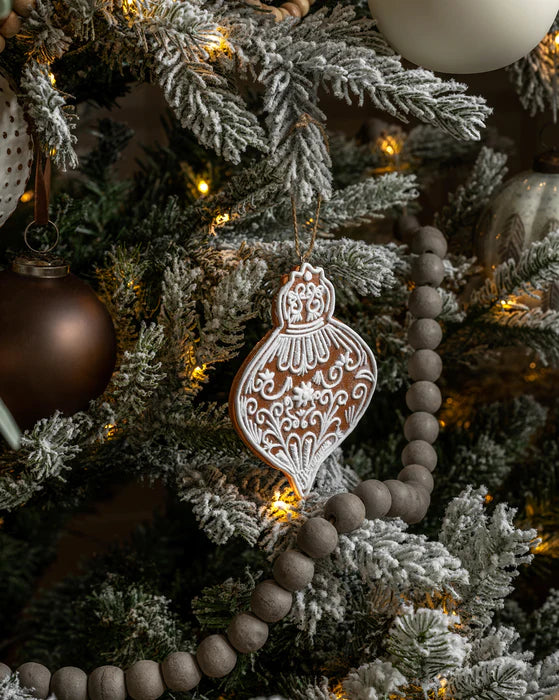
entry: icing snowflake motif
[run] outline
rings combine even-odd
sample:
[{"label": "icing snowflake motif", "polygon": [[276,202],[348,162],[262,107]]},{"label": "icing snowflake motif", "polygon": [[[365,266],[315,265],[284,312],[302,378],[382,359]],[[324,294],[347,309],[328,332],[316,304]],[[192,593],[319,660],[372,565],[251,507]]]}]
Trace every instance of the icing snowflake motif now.
[{"label": "icing snowflake motif", "polygon": [[312,402],[315,397],[315,393],[317,393],[313,387],[311,382],[304,382],[298,387],[294,387],[293,391],[294,397],[294,402],[298,407],[305,406],[310,402]]},{"label": "icing snowflake motif", "polygon": [[299,496],[309,495],[319,466],[356,426],[370,402],[376,383],[376,364],[371,350],[357,333],[334,317],[335,293],[323,270],[304,263],[301,268],[293,271],[276,297],[274,327],[256,347],[238,373],[231,391],[230,408],[233,422],[245,442],[264,462],[285,472]]}]

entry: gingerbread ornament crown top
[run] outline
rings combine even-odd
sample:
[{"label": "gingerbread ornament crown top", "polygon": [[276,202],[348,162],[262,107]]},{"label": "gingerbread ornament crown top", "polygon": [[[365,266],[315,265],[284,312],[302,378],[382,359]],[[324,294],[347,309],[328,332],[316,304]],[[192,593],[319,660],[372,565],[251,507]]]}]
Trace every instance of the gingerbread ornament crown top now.
[{"label": "gingerbread ornament crown top", "polygon": [[335,290],[321,268],[315,268],[305,261],[290,274],[277,295],[273,317],[274,326],[249,354],[234,380],[230,396],[230,413],[235,426],[247,446],[264,462],[283,471],[299,496],[304,497],[310,493],[320,465],[353,430],[369,405],[376,383],[376,363],[371,350],[358,334],[333,316],[335,307]]}]

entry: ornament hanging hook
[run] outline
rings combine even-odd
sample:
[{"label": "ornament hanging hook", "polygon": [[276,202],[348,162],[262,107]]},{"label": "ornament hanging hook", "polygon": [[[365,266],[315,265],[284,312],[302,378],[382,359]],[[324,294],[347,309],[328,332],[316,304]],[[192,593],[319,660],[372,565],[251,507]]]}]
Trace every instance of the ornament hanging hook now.
[{"label": "ornament hanging hook", "polygon": [[47,248],[42,250],[34,248],[29,242],[28,237],[29,232],[30,228],[38,223],[34,220],[28,224],[24,232],[24,239],[25,243],[29,250],[43,255],[48,253],[52,251],[58,245],[60,238],[60,234],[58,226],[51,220],[47,220],[47,224],[51,225],[55,230],[56,236],[54,243]]},{"label": "ornament hanging hook", "polygon": [[[291,203],[296,255],[300,258],[301,265],[310,258],[316,242],[321,205],[322,205],[322,196],[318,193],[317,200],[317,206],[313,224],[310,243],[306,251],[302,252],[299,232],[299,228],[297,214],[297,207],[295,197],[291,195]],[[324,125],[319,122],[307,113],[303,113],[291,128],[287,135],[289,137],[298,129],[306,128],[312,124],[320,130],[323,138],[327,153],[330,154],[329,140]]]}]

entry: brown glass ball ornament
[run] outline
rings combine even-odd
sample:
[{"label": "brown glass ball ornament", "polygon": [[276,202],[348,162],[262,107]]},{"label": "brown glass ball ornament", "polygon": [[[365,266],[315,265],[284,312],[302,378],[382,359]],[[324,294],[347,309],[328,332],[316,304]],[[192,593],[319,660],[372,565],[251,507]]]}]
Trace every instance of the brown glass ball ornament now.
[{"label": "brown glass ball ornament", "polygon": [[89,401],[102,393],[110,380],[116,361],[116,336],[111,316],[88,284],[69,272],[69,265],[57,257],[25,255],[15,259],[11,270],[0,272],[0,396],[13,415],[20,428],[31,428],[38,419],[49,417],[57,410],[68,416],[86,408]]}]

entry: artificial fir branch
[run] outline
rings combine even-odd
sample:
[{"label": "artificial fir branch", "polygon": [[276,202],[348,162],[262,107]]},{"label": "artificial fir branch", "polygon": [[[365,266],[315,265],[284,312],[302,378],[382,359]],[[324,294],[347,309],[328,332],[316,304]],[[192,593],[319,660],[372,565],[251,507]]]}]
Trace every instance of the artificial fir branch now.
[{"label": "artificial fir branch", "polygon": [[507,172],[506,163],[508,157],[504,154],[496,152],[489,148],[483,147],[465,184],[460,186],[456,191],[448,195],[448,203],[436,218],[436,224],[450,237],[456,234],[463,228],[470,228],[475,225],[481,211],[490,200],[494,193],[501,184]]},{"label": "artificial fir branch", "polygon": [[[108,0],[39,0],[22,37],[13,40],[0,61],[20,86],[41,140],[62,166],[74,166],[73,101],[63,90],[109,104],[135,76],[160,85],[177,117],[169,131],[169,147],[151,147],[134,182],[120,180],[112,169],[131,134],[120,125],[99,124],[97,150],[82,159],[81,177],[53,205],[76,268],[93,279],[118,328],[118,370],[105,394],[76,416],[47,418],[26,434],[21,453],[0,453],[0,503],[6,512],[1,592],[9,607],[20,608],[46,560],[32,550],[14,564],[21,529],[35,543],[57,509],[61,521],[82,505],[93,483],[102,493],[113,480],[132,477],[164,482],[174,506],[136,533],[128,545],[87,564],[88,573],[56,587],[32,604],[29,624],[22,627],[28,654],[54,667],[72,662],[90,669],[101,660],[127,665],[147,655],[160,660],[169,649],[192,649],[203,628],[223,629],[229,613],[247,607],[252,587],[275,554],[292,546],[305,519],[319,514],[329,495],[354,488],[360,479],[393,477],[401,448],[409,317],[405,309],[412,258],[406,248],[345,239],[319,240],[310,261],[323,267],[337,289],[338,316],[351,323],[375,347],[380,373],[375,403],[353,441],[326,461],[307,502],[297,502],[282,474],[259,464],[241,445],[227,416],[226,397],[235,370],[247,349],[270,327],[270,305],[284,272],[298,262],[291,239],[289,194],[298,194],[302,222],[314,215],[316,193],[331,197],[322,207],[322,236],[396,215],[406,206],[418,207],[417,189],[437,168],[477,160],[467,184],[456,192],[442,218],[449,233],[470,224],[503,172],[503,157],[473,142],[489,112],[482,100],[465,95],[464,86],[421,70],[406,70],[370,20],[366,2],[316,3],[306,20],[277,23],[242,2],[138,0],[135,14],[127,4]],[[351,535],[342,535],[333,559],[318,563],[313,586],[297,594],[291,617],[273,628],[267,649],[242,661],[226,690],[208,682],[194,697],[212,699],[229,692],[237,697],[335,698],[344,692],[357,700],[403,696],[413,700],[435,697],[540,700],[559,692],[559,660],[554,650],[555,594],[534,617],[542,629],[531,637],[539,659],[519,650],[521,642],[495,615],[530,555],[535,531],[523,531],[504,504],[485,510],[486,492],[467,490],[447,508],[439,543],[393,519],[370,521]],[[467,393],[454,385],[460,377],[449,368],[445,373],[445,394],[460,401],[440,440],[440,504],[468,483],[486,483],[497,501],[509,496],[522,506],[525,485],[552,501],[554,433],[539,441],[548,414],[537,400],[480,408],[482,385]],[[536,349],[550,362],[557,362],[556,312],[515,313],[495,306],[512,294],[543,288],[558,276],[555,233],[506,264],[464,306],[462,293],[477,270],[473,259],[451,255],[446,262],[442,320],[447,334],[440,354],[467,360],[512,341]],[[328,152],[318,98],[323,90],[348,103],[369,102],[400,119],[421,119],[405,140],[402,157],[408,170],[378,177],[378,149],[332,135]],[[209,196],[201,197],[193,185],[200,174],[211,173]],[[3,682],[10,700],[27,700],[14,678]],[[22,527],[25,511],[45,507],[42,517]],[[535,473],[510,485],[527,462]],[[425,526],[432,534],[440,528],[434,514]],[[529,524],[553,527],[534,515]]]}]

